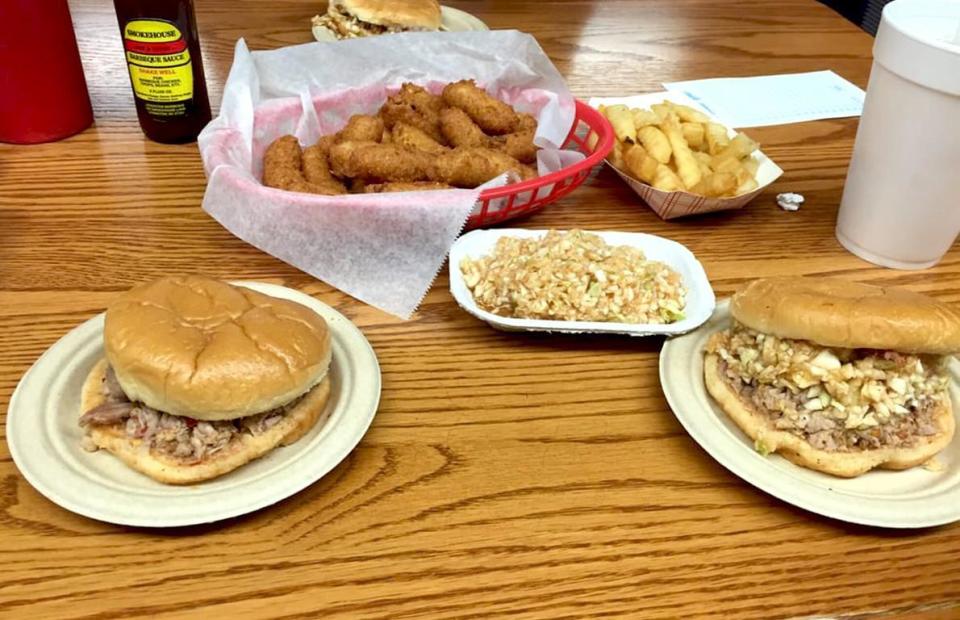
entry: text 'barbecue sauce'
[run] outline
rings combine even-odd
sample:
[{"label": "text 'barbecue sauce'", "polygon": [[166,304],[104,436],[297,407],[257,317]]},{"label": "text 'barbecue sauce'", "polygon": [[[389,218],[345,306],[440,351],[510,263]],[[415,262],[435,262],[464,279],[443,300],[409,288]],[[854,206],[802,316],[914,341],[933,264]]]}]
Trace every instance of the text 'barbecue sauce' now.
[{"label": "text 'barbecue sauce'", "polygon": [[211,117],[192,0],[114,0],[139,121],[143,131],[150,140],[165,143],[180,143],[193,141]]}]

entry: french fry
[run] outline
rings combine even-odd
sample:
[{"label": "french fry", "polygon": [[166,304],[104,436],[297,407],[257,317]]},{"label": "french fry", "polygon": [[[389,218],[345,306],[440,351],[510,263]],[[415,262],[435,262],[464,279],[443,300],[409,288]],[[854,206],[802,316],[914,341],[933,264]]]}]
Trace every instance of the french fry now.
[{"label": "french fry", "polygon": [[637,135],[640,142],[649,154],[659,162],[665,164],[669,162],[672,152],[671,145],[665,134],[657,126],[645,126],[638,130]]},{"label": "french fry", "polygon": [[694,150],[693,155],[697,162],[702,176],[706,176],[712,173],[713,171],[710,166],[711,161],[711,157],[706,153],[695,151]]},{"label": "french fry", "polygon": [[648,125],[656,125],[662,122],[662,118],[651,110],[637,108],[632,110],[635,127],[638,129]]},{"label": "french fry", "polygon": [[750,180],[755,180],[756,175],[748,170],[743,164],[743,162],[740,162],[741,164],[738,170],[734,173],[736,178],[737,184],[738,186],[742,185],[746,183]]},{"label": "french fry", "polygon": [[681,179],[675,172],[665,165],[659,164],[653,180],[649,184],[654,187],[661,190],[670,192],[684,190],[685,188]]},{"label": "french fry", "polygon": [[682,121],[696,123],[709,123],[711,119],[701,112],[683,104],[670,103],[673,110]]},{"label": "french fry", "polygon": [[704,136],[705,132],[703,124],[698,122],[683,122],[681,125],[684,139],[692,150],[701,151],[704,143]]},{"label": "french fry", "polygon": [[601,111],[610,122],[613,127],[616,138],[622,142],[628,141],[636,143],[637,139],[637,132],[634,123],[633,114],[627,106],[620,104],[603,107]]},{"label": "french fry", "polygon": [[712,169],[720,171],[728,171],[736,173],[742,168],[741,159],[749,157],[752,151],[756,149],[756,143],[743,134],[737,134],[725,148],[720,153],[715,156],[712,165]]},{"label": "french fry", "polygon": [[657,116],[659,120],[658,125],[666,120],[666,119],[672,111],[672,103],[666,100],[665,102],[651,105],[651,109]]},{"label": "french fry", "polygon": [[742,133],[738,133],[729,143],[726,147],[717,154],[718,158],[730,157],[732,156],[738,160],[747,157],[758,147],[757,143]]},{"label": "french fry", "polygon": [[671,146],[676,172],[686,187],[691,188],[699,183],[702,175],[697,161],[694,157],[690,148],[685,140],[676,114],[671,113],[660,126],[661,131],[665,134]]},{"label": "french fry", "polygon": [[722,125],[710,122],[705,125],[705,136],[707,144],[707,152],[712,155],[717,155],[729,144],[730,140],[727,134],[727,129]]},{"label": "french fry", "polygon": [[621,170],[625,169],[625,163],[623,159],[622,143],[615,140],[613,148],[607,158],[610,164],[616,168]]},{"label": "french fry", "polygon": [[750,177],[736,188],[734,195],[738,196],[744,194],[751,192],[755,190],[759,187],[758,181],[754,178]]},{"label": "french fry", "polygon": [[640,145],[633,145],[624,151],[623,157],[627,170],[638,179],[646,183],[652,183],[656,177],[657,170],[661,164],[654,158],[650,156],[644,148]]},{"label": "french fry", "polygon": [[690,192],[708,197],[720,197],[730,195],[735,191],[738,185],[737,179],[735,175],[729,172],[716,172],[703,177],[697,185],[690,188]]},{"label": "french fry", "polygon": [[718,172],[728,172],[736,174],[740,170],[743,168],[739,160],[731,156],[717,155],[712,158],[710,166],[713,171]]},{"label": "french fry", "polygon": [[652,104],[651,109],[660,119],[660,123],[664,120],[671,110],[670,102],[665,101],[660,103]]},{"label": "french fry", "polygon": [[710,167],[712,161],[712,157],[708,153],[700,151],[697,151],[693,153],[694,156],[702,166]]}]

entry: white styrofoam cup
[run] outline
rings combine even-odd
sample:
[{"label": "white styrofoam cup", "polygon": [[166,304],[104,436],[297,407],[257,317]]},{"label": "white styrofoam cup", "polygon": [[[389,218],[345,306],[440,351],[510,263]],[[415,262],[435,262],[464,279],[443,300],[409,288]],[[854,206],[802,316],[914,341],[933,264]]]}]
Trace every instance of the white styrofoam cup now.
[{"label": "white styrofoam cup", "polygon": [[896,0],[885,7],[874,47],[874,60],[864,106],[839,211],[836,233],[839,242],[854,254],[875,264],[900,269],[922,269],[937,264],[960,233],[960,41],[955,41],[960,23],[960,3],[955,0]]}]

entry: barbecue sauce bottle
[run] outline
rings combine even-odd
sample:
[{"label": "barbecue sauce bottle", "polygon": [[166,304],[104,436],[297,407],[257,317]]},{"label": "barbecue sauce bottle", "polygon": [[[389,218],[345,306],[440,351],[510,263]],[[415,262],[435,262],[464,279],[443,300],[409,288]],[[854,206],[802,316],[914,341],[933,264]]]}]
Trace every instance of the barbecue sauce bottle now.
[{"label": "barbecue sauce bottle", "polygon": [[192,0],[114,0],[140,126],[147,137],[157,142],[168,143],[192,142],[211,117]]}]

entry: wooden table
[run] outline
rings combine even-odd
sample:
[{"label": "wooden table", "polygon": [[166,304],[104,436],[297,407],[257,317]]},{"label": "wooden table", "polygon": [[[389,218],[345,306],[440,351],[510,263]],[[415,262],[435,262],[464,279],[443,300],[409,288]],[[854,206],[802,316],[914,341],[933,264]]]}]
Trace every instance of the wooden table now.
[{"label": "wooden table", "polygon": [[[656,374],[660,339],[503,334],[459,311],[442,275],[413,319],[405,323],[369,307],[238,241],[199,209],[205,181],[196,146],[162,146],[145,141],[137,125],[112,5],[104,0],[71,1],[97,119],[96,127],[61,143],[0,149],[0,410],[28,366],[64,333],[102,310],[117,293],[152,277],[201,271],[219,277],[267,280],[304,290],[349,316],[366,334],[383,365],[383,393],[379,414],[361,445],[324,480],[272,508],[219,524],[165,531],[116,527],[70,514],[39,495],[20,477],[5,442],[0,447],[0,618],[318,618],[569,618],[591,616],[646,618],[767,618],[841,613],[857,617],[960,618],[960,526],[901,533],[848,525],[795,509],[751,487],[715,463],[681,428],[664,401]],[[865,87],[872,39],[814,0],[521,1],[514,2],[450,1],[498,28],[519,28],[535,35],[580,97],[655,91],[662,80],[830,69]],[[570,196],[520,225],[650,232],[683,242],[698,255],[720,297],[754,276],[804,273],[902,285],[960,302],[960,252],[952,251],[939,267],[918,274],[876,269],[840,249],[832,229],[857,123],[849,118],[753,130],[786,175],[744,211],[662,223],[607,169]],[[258,50],[309,41],[309,20],[320,1],[206,0],[197,3],[208,84],[216,106],[238,36]],[[798,213],[782,213],[773,202],[775,192],[801,191],[808,201]]]}]

